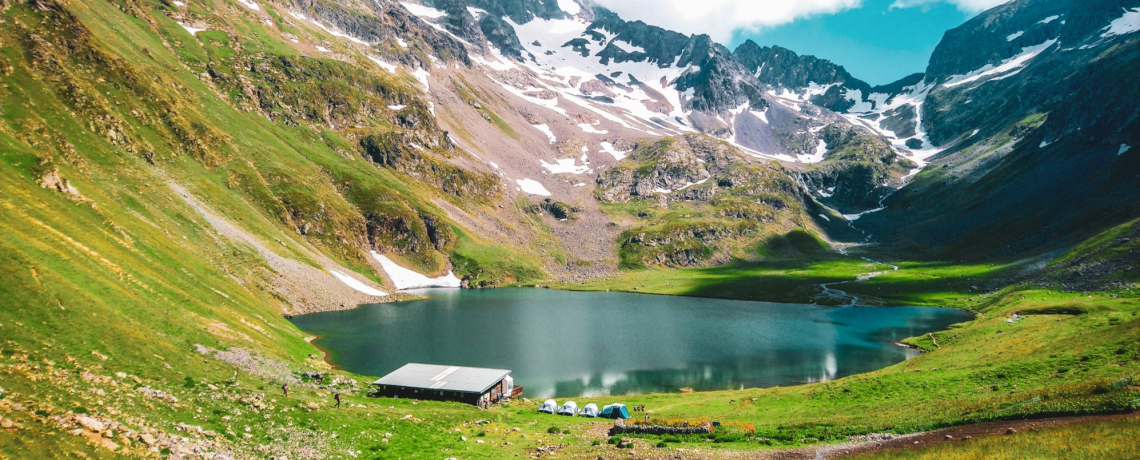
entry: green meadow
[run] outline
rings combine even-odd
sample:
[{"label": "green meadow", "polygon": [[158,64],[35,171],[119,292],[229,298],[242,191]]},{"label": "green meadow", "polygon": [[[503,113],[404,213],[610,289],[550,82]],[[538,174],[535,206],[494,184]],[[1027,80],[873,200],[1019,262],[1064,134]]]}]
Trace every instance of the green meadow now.
[{"label": "green meadow", "polygon": [[[369,237],[381,239],[404,262],[424,272],[437,273],[450,261],[479,285],[551,284],[543,266],[569,260],[537,216],[517,224],[534,239],[514,245],[499,244],[462,228],[439,203],[476,215],[493,207],[486,177],[453,168],[431,155],[414,164],[379,167],[351,153],[355,140],[371,137],[376,146],[392,146],[396,134],[431,137],[439,127],[403,132],[393,120],[427,113],[412,78],[296,54],[279,33],[229,12],[244,7],[222,0],[194,1],[188,8],[212,29],[193,36],[168,16],[174,5],[158,0],[46,1],[0,5],[0,459],[67,458],[460,458],[525,457],[550,447],[560,458],[610,458],[622,453],[606,433],[611,422],[537,414],[535,403],[519,400],[486,410],[460,404],[367,397],[372,377],[336,370],[282,312],[289,302],[274,291],[272,267],[253,246],[226,238],[167,184],[179,184],[215,213],[284,257],[319,267],[308,255],[315,251],[382,284],[361,250]],[[826,445],[869,433],[907,433],[986,421],[1136,411],[1140,406],[1140,296],[1136,291],[1136,221],[1104,233],[1047,261],[983,263],[875,262],[826,251],[800,251],[797,257],[744,261],[713,268],[631,270],[593,281],[554,288],[794,302],[846,303],[843,299],[821,296],[823,283],[873,305],[934,305],[970,310],[976,319],[908,342],[926,353],[880,371],[802,386],[728,391],[621,396],[623,403],[647,405],[656,421],[729,421],[734,428],[710,436],[633,436],[637,453],[670,455],[699,448],[705,456]],[[1134,419],[882,455],[966,458],[1002,443],[1046,456],[1077,444],[1103,459],[1135,457]],[[1063,288],[1076,268],[1098,266],[1098,289]],[[319,41],[270,4],[262,4],[283,32]],[[287,97],[255,104],[256,85],[278,84]],[[351,113],[350,107],[406,105],[401,113]],[[505,135],[513,132],[495,113],[484,112]],[[614,402],[609,398],[578,398],[580,404]],[[254,75],[253,67],[268,69],[274,78]],[[284,79],[299,74],[323,84]],[[345,397],[342,408],[331,403],[337,391]],[[319,382],[303,373],[325,372]],[[860,282],[860,274],[883,272]]]}]

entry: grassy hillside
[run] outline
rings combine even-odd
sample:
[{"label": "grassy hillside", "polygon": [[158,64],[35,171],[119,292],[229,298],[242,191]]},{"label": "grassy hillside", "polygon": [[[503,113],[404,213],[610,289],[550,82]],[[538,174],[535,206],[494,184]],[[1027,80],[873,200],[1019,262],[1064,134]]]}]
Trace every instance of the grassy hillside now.
[{"label": "grassy hillside", "polygon": [[[25,178],[22,186],[33,186],[48,173],[58,174],[111,219],[149,213],[142,208],[157,197],[146,195],[169,180],[183,185],[226,218],[267,241],[281,238],[281,231],[300,237],[337,261],[369,275],[368,250],[391,253],[428,274],[442,271],[458,244],[495,246],[479,237],[457,238],[458,227],[430,200],[441,199],[470,212],[490,208],[502,193],[494,176],[450,166],[447,159],[458,154],[435,123],[409,76],[387,73],[376,66],[308,56],[285,44],[285,35],[319,41],[296,23],[286,31],[251,21],[247,9],[236,4],[192,4],[187,11],[159,2],[124,1],[118,4],[75,2],[64,5],[46,2],[4,8],[2,112],[4,152],[28,155],[6,163]],[[209,30],[192,34],[175,22],[172,16]],[[541,273],[541,265],[513,266],[521,273]],[[510,253],[506,248],[469,249],[468,253]],[[141,222],[115,222],[127,230]]]},{"label": "grassy hillside", "polygon": [[[372,378],[329,369],[304,333],[280,316],[289,301],[276,286],[282,271],[259,248],[320,272],[334,262],[383,284],[366,257],[369,250],[386,251],[423,272],[441,272],[449,262],[478,283],[497,284],[541,279],[546,262],[527,240],[508,247],[454,222],[440,204],[474,215],[495,211],[500,195],[484,175],[452,166],[458,153],[425,113],[430,110],[407,72],[390,74],[271,4],[260,3],[256,12],[238,2],[72,1],[0,2],[0,300],[0,458],[267,458],[483,458],[530,455],[550,444],[569,457],[613,456],[617,448],[606,443],[605,422],[537,415],[533,404],[520,401],[485,411],[458,404],[366,398]],[[1060,278],[1094,264],[1115,282],[1086,292],[1060,292],[1051,284],[1023,284],[996,290],[983,283],[1005,278],[1006,267],[914,264],[841,289],[888,303],[946,304],[976,311],[977,320],[910,342],[929,351],[918,358],[874,373],[800,387],[622,397],[627,404],[647,404],[661,419],[734,421],[756,432],[685,438],[648,437],[637,441],[639,449],[764,449],[816,445],[876,431],[904,432],[1004,418],[1136,410],[1139,358],[1133,227],[1124,227],[1058,258],[1053,272]],[[822,252],[813,236],[777,231],[754,248],[772,256],[769,262],[676,271],[654,270],[625,274],[620,284],[646,292],[778,300],[810,298],[814,286],[890,267]],[[252,242],[231,238],[169,184],[184,188],[212,213],[250,236]],[[332,47],[336,61],[311,50],[316,43]],[[344,407],[330,407],[335,391],[345,395]],[[207,31],[190,34],[176,19]],[[1004,322],[1014,311],[1026,316],[1019,323]],[[578,402],[611,402],[614,398],[582,398]],[[321,382],[303,374],[327,372]]]},{"label": "grassy hillside", "polygon": [[[20,306],[0,321],[5,330],[20,331],[3,344],[1,415],[24,428],[0,431],[0,451],[14,458],[81,451],[93,456],[111,457],[110,445],[80,427],[84,416],[124,425],[110,430],[118,454],[145,455],[140,433],[149,433],[170,450],[188,446],[165,436],[182,435],[211,452],[228,451],[253,455],[308,448],[312,458],[351,457],[350,451],[366,457],[434,458],[441,454],[480,458],[527,454],[540,445],[557,444],[569,456],[611,456],[617,448],[605,443],[605,423],[536,414],[536,405],[520,402],[485,411],[458,404],[363,398],[360,390],[370,378],[332,371],[328,380],[343,382],[334,386],[316,385],[298,373],[323,367],[306,355],[313,351],[285,321],[228,305],[220,294],[183,287],[196,296],[178,303],[179,315],[155,312],[151,304],[168,298],[136,298],[112,275],[76,294],[80,299],[64,296],[52,266],[28,257],[8,262]],[[1140,301],[1123,291],[1083,294],[1022,285],[960,301],[979,316],[976,320],[908,342],[929,351],[918,358],[875,372],[817,384],[769,389],[577,399],[580,404],[618,401],[649,406],[655,420],[733,421],[752,425],[756,432],[685,437],[654,436],[637,439],[638,449],[709,448],[736,450],[811,446],[875,432],[904,433],[977,422],[1047,416],[1137,410],[1140,400],[1134,384],[1140,373],[1140,352],[1134,345],[1140,330]],[[329,408],[331,392],[344,390],[349,407]],[[94,260],[85,271],[69,262],[62,263],[73,275],[103,271]],[[148,276],[137,280],[166,295],[169,289]],[[280,396],[279,386],[288,381],[293,387],[289,397]],[[1114,443],[1109,452],[1126,452],[1127,443]],[[1010,324],[1005,320],[1016,311],[1023,319]],[[151,390],[161,390],[178,399],[156,396]],[[210,298],[223,308],[194,300]],[[248,294],[232,291],[235,302]],[[72,326],[80,321],[92,327],[77,329]]]}]

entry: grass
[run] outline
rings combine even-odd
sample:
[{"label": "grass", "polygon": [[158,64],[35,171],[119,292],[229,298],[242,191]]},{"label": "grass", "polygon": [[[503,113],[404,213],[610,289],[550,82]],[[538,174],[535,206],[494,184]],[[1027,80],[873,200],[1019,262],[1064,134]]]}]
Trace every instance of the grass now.
[{"label": "grass", "polygon": [[[554,285],[559,288],[590,291],[615,291],[798,303],[832,303],[849,301],[822,299],[820,284],[841,282],[833,287],[858,296],[861,304],[901,306],[931,306],[952,305],[972,299],[987,283],[1007,275],[1011,266],[995,264],[965,265],[923,262],[900,262],[896,271],[890,265],[832,253],[818,252],[813,255],[801,255],[795,258],[753,262],[741,262],[715,267],[683,269],[655,268],[621,272],[610,277],[579,284]],[[880,272],[879,276],[863,281],[856,281],[861,274]]]},{"label": "grass", "polygon": [[[229,3],[192,4],[219,32],[197,41],[169,22],[158,2],[116,2],[121,8],[74,0],[59,9],[8,6],[0,36],[0,256],[0,416],[14,425],[0,431],[0,458],[151,458],[138,434],[185,437],[205,451],[254,456],[304,456],[316,452],[332,458],[483,458],[530,455],[537,444],[561,444],[565,456],[612,457],[616,448],[602,441],[605,422],[536,414],[535,406],[521,401],[487,410],[451,403],[366,398],[365,386],[374,378],[328,369],[301,331],[285,320],[266,265],[250,248],[223,238],[165,185],[170,179],[187,187],[209,207],[266,243],[281,239],[283,255],[311,263],[296,247],[309,244],[341,263],[368,273],[352,238],[364,238],[368,205],[399,203],[409,219],[444,218],[432,200],[441,199],[477,212],[482,204],[433,194],[429,185],[337,151],[351,145],[339,132],[287,123],[242,106],[235,92],[215,90],[198,76],[209,58],[225,73],[241,68],[222,47],[226,42],[275,52],[261,41],[273,34],[251,21],[226,21]],[[886,304],[945,305],[971,309],[978,319],[909,343],[930,350],[918,358],[872,373],[796,387],[693,393],[581,398],[577,402],[646,404],[656,417],[752,424],[754,436],[717,438],[716,449],[766,449],[844,440],[849,435],[883,431],[904,432],[998,419],[1135,410],[1137,397],[1117,383],[1140,374],[1138,297],[1129,289],[1078,294],[1034,285],[973,289],[973,285],[1004,278],[1009,266],[899,263],[901,269],[842,289]],[[889,267],[860,259],[798,250],[797,257],[714,268],[631,272],[576,288],[785,301],[809,300],[819,283],[844,281]],[[541,277],[542,249],[562,258],[536,219],[520,222],[536,239],[506,249],[443,219],[454,233],[449,256],[469,271],[497,282],[521,282]],[[70,434],[79,414],[121,424],[104,438]],[[299,66],[337,78],[370,80],[342,65],[301,60]],[[37,182],[54,167],[83,197],[41,187]],[[707,449],[709,438],[649,438],[648,445]],[[301,371],[329,371],[330,386],[304,381]],[[66,42],[67,46],[28,42],[32,32]],[[197,345],[254,357],[249,361],[198,349]],[[348,101],[357,96],[336,83],[326,88]],[[225,27],[264,34],[252,43],[248,33],[218,35]],[[345,407],[330,408],[333,391],[343,392]],[[283,382],[293,382],[289,397],[278,392]],[[1025,316],[1019,323],[1004,322],[1015,311]],[[376,89],[396,83],[377,76]],[[425,268],[442,260],[423,256]],[[29,60],[34,51],[52,59]],[[806,247],[794,236],[788,247]],[[155,397],[158,389],[176,398]]]},{"label": "grass", "polygon": [[1113,459],[1140,458],[1140,444],[1134,442],[1140,434],[1140,418],[1132,417],[1123,420],[1092,422],[1018,433],[1013,435],[984,437],[966,442],[943,443],[936,446],[910,450],[896,450],[870,455],[857,456],[853,458],[890,460],[901,459],[972,459],[981,458],[996,459],[1055,458],[1078,459]]}]

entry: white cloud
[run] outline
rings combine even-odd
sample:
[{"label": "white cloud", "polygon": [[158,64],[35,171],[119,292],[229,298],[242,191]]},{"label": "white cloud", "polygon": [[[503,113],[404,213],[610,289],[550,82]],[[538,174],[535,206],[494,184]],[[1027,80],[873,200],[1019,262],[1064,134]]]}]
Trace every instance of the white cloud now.
[{"label": "white cloud", "polygon": [[891,4],[891,8],[906,8],[923,6],[938,3],[946,3],[954,5],[960,10],[966,12],[979,12],[1006,3],[1011,0],[896,0]]},{"label": "white cloud", "polygon": [[613,11],[626,20],[641,20],[649,24],[688,34],[708,34],[715,40],[723,43],[729,40],[733,31],[739,29],[752,29],[783,24],[797,19],[819,14],[829,14],[860,6],[862,0],[684,0],[593,0],[598,4]]}]

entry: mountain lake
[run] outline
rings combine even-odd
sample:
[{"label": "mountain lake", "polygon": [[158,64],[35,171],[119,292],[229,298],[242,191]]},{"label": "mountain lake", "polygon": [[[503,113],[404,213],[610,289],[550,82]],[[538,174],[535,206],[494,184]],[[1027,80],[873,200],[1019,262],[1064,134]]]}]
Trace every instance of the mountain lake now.
[{"label": "mountain lake", "polygon": [[295,326],[320,338],[315,342],[329,353],[330,361],[350,372],[380,377],[410,362],[509,369],[530,398],[675,392],[687,387],[698,391],[779,386],[825,381],[886,367],[914,356],[919,352],[897,344],[898,340],[937,331],[972,318],[970,313],[954,309],[923,307],[838,307],[606,292],[579,292],[526,288],[479,290],[437,289],[418,291],[428,299],[361,306],[352,310],[317,313],[293,317]]}]

